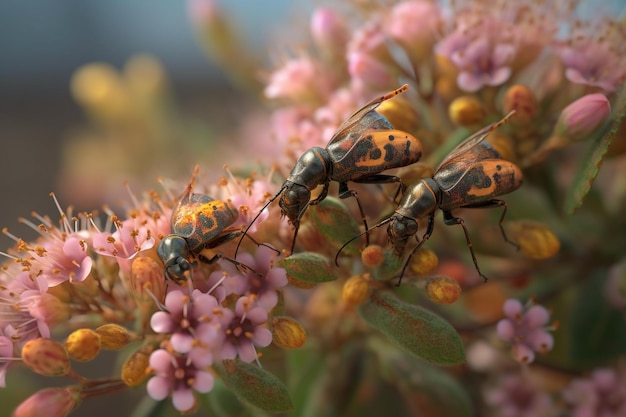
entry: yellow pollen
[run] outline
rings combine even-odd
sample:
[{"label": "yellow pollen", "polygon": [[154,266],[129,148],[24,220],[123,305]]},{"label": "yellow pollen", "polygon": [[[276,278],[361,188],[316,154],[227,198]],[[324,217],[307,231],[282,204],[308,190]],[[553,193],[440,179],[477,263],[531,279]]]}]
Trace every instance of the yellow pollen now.
[{"label": "yellow pollen", "polygon": [[249,332],[245,332],[244,335],[247,339],[252,340],[253,336],[253,333]]}]

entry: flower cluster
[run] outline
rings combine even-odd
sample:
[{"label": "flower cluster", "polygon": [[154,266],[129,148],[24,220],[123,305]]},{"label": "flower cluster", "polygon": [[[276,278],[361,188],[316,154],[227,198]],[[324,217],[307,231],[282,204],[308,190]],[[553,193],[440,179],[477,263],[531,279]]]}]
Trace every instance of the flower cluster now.
[{"label": "flower cluster", "polygon": [[[239,65],[241,51],[227,19],[212,0],[193,0],[188,3],[202,43],[223,65],[240,67],[227,72],[246,88],[258,88],[273,107],[265,121],[239,114],[242,138],[191,156],[171,140],[167,124],[181,126],[153,102],[165,99],[162,69],[147,57],[132,61],[122,73],[99,63],[80,69],[72,80],[75,97],[116,146],[134,148],[157,168],[173,158],[188,167],[200,159],[225,171],[197,167],[187,185],[162,180],[163,191],[132,197],[125,211],[103,207],[104,215],[63,210],[54,197],[61,221],[37,214],[19,221],[40,234],[30,243],[4,228],[4,235],[14,242],[0,271],[0,385],[7,385],[14,363],[22,363],[37,374],[75,378],[77,386],[40,390],[16,409],[16,417],[49,409],[54,417],[66,416],[84,399],[145,383],[148,395],[158,401],[170,398],[175,409],[186,414],[208,406],[199,397],[224,386],[245,402],[273,413],[316,406],[308,414],[362,415],[374,400],[393,405],[404,416],[424,404],[437,415],[472,415],[470,402],[480,408],[475,415],[555,416],[569,408],[576,415],[621,415],[625,405],[621,368],[604,368],[626,354],[624,310],[623,210],[626,206],[624,145],[608,146],[623,139],[626,28],[618,19],[580,20],[575,2],[533,2],[404,0],[385,4],[372,0],[339,8],[317,7],[310,16],[309,44],[267,71],[262,87],[251,76],[252,57]],[[102,350],[124,349],[130,353],[117,376],[91,380],[75,372],[71,361],[93,362]],[[544,376],[540,385],[533,371],[547,363],[551,368],[582,372],[596,366],[589,379]],[[415,360],[414,356],[441,366],[465,362],[464,343],[472,344],[467,367],[451,373]],[[124,140],[136,132],[162,140],[148,146]],[[558,213],[580,207],[586,197],[595,203],[582,208],[573,222]],[[610,156],[609,178],[597,173],[607,149]],[[469,391],[456,377],[485,384]],[[544,305],[518,302],[533,293]],[[225,395],[222,413],[239,400]],[[288,391],[297,390],[300,404],[294,405]],[[502,339],[512,348],[512,359],[504,353]],[[291,354],[310,339],[307,352]],[[564,324],[557,333],[551,315]],[[458,211],[464,208],[497,208],[493,210]],[[434,215],[441,210],[447,229]],[[274,374],[288,375],[286,386]],[[599,190],[589,190],[598,175]],[[556,164],[553,155],[569,156]],[[565,388],[560,400],[554,387]]]}]

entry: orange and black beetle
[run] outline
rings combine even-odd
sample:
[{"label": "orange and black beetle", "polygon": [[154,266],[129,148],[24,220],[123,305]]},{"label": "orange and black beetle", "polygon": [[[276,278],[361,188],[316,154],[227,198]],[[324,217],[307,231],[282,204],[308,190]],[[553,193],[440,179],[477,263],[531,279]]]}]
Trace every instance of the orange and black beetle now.
[{"label": "orange and black beetle", "polygon": [[452,215],[452,210],[460,208],[484,208],[503,207],[499,225],[504,240],[517,247],[514,243],[508,240],[502,225],[506,212],[506,202],[494,198],[509,193],[520,187],[522,180],[522,173],[519,167],[509,161],[503,160],[500,154],[484,140],[489,134],[508,120],[515,112],[511,112],[501,120],[484,128],[465,140],[449,153],[436,169],[432,178],[422,179],[408,187],[393,215],[375,226],[379,227],[388,223],[387,233],[395,254],[401,257],[409,239],[417,234],[418,228],[417,220],[428,216],[428,225],[425,233],[406,261],[399,278],[399,283],[412,257],[430,237],[434,228],[434,215],[437,209],[442,210],[445,224],[462,226],[475,267],[480,276],[487,280],[478,265],[467,229],[462,219]]},{"label": "orange and black beetle", "polygon": [[[201,254],[203,250],[217,247],[239,236],[243,233],[239,228],[230,227],[237,219],[240,214],[230,201],[216,200],[204,194],[192,193],[195,179],[200,167],[196,166],[191,180],[172,213],[171,222],[171,234],[163,238],[157,248],[157,254],[164,264],[165,276],[179,284],[186,279],[185,272],[191,269],[193,262],[189,259],[196,258],[207,263],[213,263],[223,255],[215,253],[209,258]],[[230,258],[229,261],[240,264]]]},{"label": "orange and black beetle", "polygon": [[[394,130],[389,121],[374,110],[383,102],[407,90],[409,86],[405,84],[400,88],[370,102],[350,116],[337,130],[325,148],[315,147],[306,150],[297,161],[289,176],[276,194],[266,204],[259,213],[280,196],[279,204],[282,215],[286,215],[295,229],[291,250],[293,252],[301,218],[309,205],[316,205],[326,198],[330,182],[335,181],[339,183],[339,198],[357,197],[356,191],[348,189],[348,181],[363,183],[382,183],[401,182],[397,176],[379,174],[385,170],[409,165],[419,160],[422,153],[422,147],[420,141],[404,131]],[[311,201],[311,191],[319,185],[324,185],[318,197]],[[362,208],[357,198],[356,200],[365,223],[365,216]],[[248,227],[252,225],[258,216],[257,214]]]}]

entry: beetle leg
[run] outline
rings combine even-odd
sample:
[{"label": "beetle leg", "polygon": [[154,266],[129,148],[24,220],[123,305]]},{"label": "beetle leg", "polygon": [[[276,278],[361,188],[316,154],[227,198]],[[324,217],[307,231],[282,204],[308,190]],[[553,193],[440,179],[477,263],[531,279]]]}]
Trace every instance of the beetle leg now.
[{"label": "beetle leg", "polygon": [[338,194],[341,199],[345,199],[350,197],[354,197],[357,203],[359,210],[364,226],[366,233],[365,232],[366,240],[366,246],[369,246],[370,242],[369,237],[369,231],[368,227],[365,213],[361,204],[358,198],[358,193],[354,190],[348,188],[347,182],[340,182],[339,187]]},{"label": "beetle leg", "polygon": [[[432,234],[434,229],[434,211],[429,214],[427,229],[420,242],[418,239],[418,243],[414,249],[413,249],[405,262],[400,275],[398,279],[396,286],[400,286],[402,278],[412,258],[415,254],[424,244],[428,240]],[[416,235],[415,235],[417,240],[417,233]]]},{"label": "beetle leg", "polygon": [[444,219],[444,223],[447,225],[453,225],[457,224],[462,227],[466,238],[467,245],[470,251],[474,265],[479,275],[483,278],[484,282],[487,282],[488,278],[482,273],[480,269],[473,249],[471,240],[463,219],[458,217],[454,217],[450,211],[443,211]]},{"label": "beetle leg", "polygon": [[503,226],[503,222],[507,212],[507,204],[504,200],[494,199],[485,202],[472,204],[473,205],[462,206],[462,208],[491,208],[502,207],[503,209],[501,216],[499,220],[499,226],[503,239],[508,243],[513,246],[518,250],[521,250],[518,244],[508,239]]}]

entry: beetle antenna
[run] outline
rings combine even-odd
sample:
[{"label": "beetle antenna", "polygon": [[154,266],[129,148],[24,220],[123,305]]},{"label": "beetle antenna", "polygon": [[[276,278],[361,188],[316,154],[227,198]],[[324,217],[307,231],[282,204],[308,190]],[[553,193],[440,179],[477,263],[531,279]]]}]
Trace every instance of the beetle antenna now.
[{"label": "beetle antenna", "polygon": [[244,238],[247,234],[249,230],[254,223],[265,209],[283,192],[286,187],[282,186],[276,194],[260,209],[256,215],[248,225],[245,229],[242,236],[239,240],[234,254],[234,258],[236,258],[241,244]]},{"label": "beetle antenna", "polygon": [[367,234],[372,230],[376,228],[380,227],[386,224],[391,221],[392,217],[390,217],[373,226],[367,229],[363,232],[355,236],[345,243],[338,251],[335,257],[335,263],[338,267],[339,266],[338,261],[340,255],[343,250],[344,249],[350,244],[354,241],[366,234]]}]

